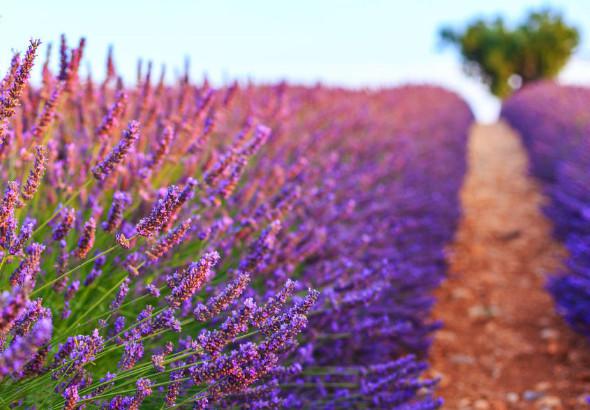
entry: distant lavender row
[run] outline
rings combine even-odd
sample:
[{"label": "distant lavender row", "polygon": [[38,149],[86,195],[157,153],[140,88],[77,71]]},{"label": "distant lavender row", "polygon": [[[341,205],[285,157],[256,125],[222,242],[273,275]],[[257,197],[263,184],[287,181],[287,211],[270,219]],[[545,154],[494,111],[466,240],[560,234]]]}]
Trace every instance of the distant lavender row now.
[{"label": "distant lavender row", "polygon": [[[333,126],[314,138],[316,144],[326,144],[319,176],[330,190],[329,206],[322,200],[309,201],[314,221],[320,221],[325,230],[325,240],[318,257],[307,261],[301,276],[315,287],[322,288],[321,300],[330,308],[323,315],[311,318],[311,329],[324,329],[328,342],[311,337],[315,356],[310,365],[322,366],[370,364],[381,367],[384,358],[412,353],[424,356],[430,343],[429,334],[440,325],[429,320],[433,299],[431,292],[443,278],[445,269],[444,248],[453,235],[459,214],[458,192],[464,175],[466,139],[472,115],[466,104],[455,95],[435,87],[408,87],[376,93],[353,93],[342,91],[305,91],[310,107],[325,106],[314,114],[318,121],[328,113]],[[353,390],[340,389],[336,402],[344,408],[359,407],[396,408],[414,395],[415,387],[431,385],[416,382],[400,383],[389,378],[393,383],[384,393],[373,395],[373,403],[360,400]],[[334,379],[334,374],[327,378],[313,377],[308,380],[317,390],[306,392],[306,401],[311,396],[321,400],[325,393],[325,384]],[[410,408],[434,408],[439,401],[426,397]],[[366,386],[377,386],[389,379],[383,378]],[[338,378],[349,382],[354,380],[343,375]],[[325,102],[318,100],[321,94],[325,95]],[[426,368],[418,365],[418,374]]]},{"label": "distant lavender row", "polygon": [[0,310],[0,403],[36,409],[98,407],[113,409],[164,408],[367,408],[434,409],[440,404],[432,392],[436,381],[422,379],[431,332],[439,325],[429,320],[433,290],[445,275],[444,247],[453,235],[459,214],[458,191],[464,174],[466,134],[473,115],[458,96],[435,87],[414,87],[368,92],[313,87],[233,85],[217,89],[205,81],[195,84],[185,72],[172,86],[154,76],[151,64],[138,66],[137,83],[130,87],[118,77],[114,58],[108,55],[105,81],[97,82],[79,73],[85,41],[70,49],[62,37],[59,72],[51,72],[47,54],[40,88],[27,85],[39,44],[33,41],[25,54],[13,56],[11,68],[0,84],[0,176],[5,183],[0,206]]},{"label": "distant lavender row", "polygon": [[590,89],[581,87],[561,86],[550,83],[542,83],[526,88],[513,96],[503,106],[502,115],[519,131],[530,154],[533,173],[542,180],[550,202],[544,209],[554,224],[556,236],[564,242],[569,252],[569,256],[565,264],[565,270],[551,277],[548,283],[548,288],[554,299],[558,310],[573,328],[590,338]]}]

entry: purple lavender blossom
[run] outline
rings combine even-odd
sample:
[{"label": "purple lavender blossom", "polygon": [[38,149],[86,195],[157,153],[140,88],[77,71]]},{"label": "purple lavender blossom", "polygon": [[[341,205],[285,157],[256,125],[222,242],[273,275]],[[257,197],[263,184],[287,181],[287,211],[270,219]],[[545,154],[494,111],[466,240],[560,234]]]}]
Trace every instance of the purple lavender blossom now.
[{"label": "purple lavender blossom", "polygon": [[34,325],[30,332],[23,336],[18,336],[14,338],[8,347],[0,353],[0,376],[4,377],[8,375],[20,372],[37,351],[50,340],[52,331],[52,323],[50,318],[43,318]]},{"label": "purple lavender blossom", "polygon": [[13,286],[16,285],[27,287],[34,288],[36,281],[37,274],[40,273],[41,255],[45,249],[45,246],[38,243],[34,243],[29,246],[25,252],[25,256],[10,277],[10,282]]},{"label": "purple lavender blossom", "polygon": [[107,220],[102,223],[102,228],[106,231],[111,233],[117,230],[123,220],[123,213],[126,207],[131,204],[131,198],[128,194],[124,192],[118,191],[113,196],[112,204],[110,209],[108,213]]},{"label": "purple lavender blossom", "polygon": [[140,134],[139,125],[138,121],[132,121],[125,130],[122,135],[122,137],[117,146],[101,161],[91,170],[95,178],[100,181],[104,181],[113,171],[117,165],[124,161],[132,147],[139,138]]},{"label": "purple lavender blossom", "polygon": [[47,151],[45,147],[41,146],[37,146],[36,149],[35,161],[33,167],[30,171],[29,175],[21,191],[21,195],[24,200],[31,200],[38,189],[46,169],[47,163]]},{"label": "purple lavender blossom", "polygon": [[2,341],[15,324],[15,320],[20,317],[27,305],[27,293],[23,287],[16,287],[9,291],[5,291],[0,294],[0,305],[1,309],[0,316],[0,336],[2,336]]},{"label": "purple lavender blossom", "polygon": [[235,280],[231,282],[217,295],[208,300],[206,304],[200,303],[196,306],[193,313],[196,319],[200,321],[206,321],[216,316],[223,311],[243,293],[246,287],[250,282],[250,276],[242,273]]},{"label": "purple lavender blossom", "polygon": [[212,269],[218,262],[221,256],[216,252],[209,252],[203,256],[199,262],[191,264],[185,268],[174,273],[169,282],[171,293],[166,299],[170,306],[176,308],[183,302],[192,296],[197,290],[201,288],[206,281],[210,279],[213,274]]},{"label": "purple lavender blossom", "polygon": [[59,224],[56,225],[53,231],[53,239],[57,241],[64,239],[68,234],[72,228],[75,222],[76,218],[75,208],[63,208],[60,212],[60,216],[61,218]]},{"label": "purple lavender blossom", "polygon": [[82,235],[78,242],[78,247],[75,252],[77,257],[81,259],[85,258],[90,251],[94,244],[95,239],[96,223],[95,219],[91,216],[86,222],[84,226]]}]

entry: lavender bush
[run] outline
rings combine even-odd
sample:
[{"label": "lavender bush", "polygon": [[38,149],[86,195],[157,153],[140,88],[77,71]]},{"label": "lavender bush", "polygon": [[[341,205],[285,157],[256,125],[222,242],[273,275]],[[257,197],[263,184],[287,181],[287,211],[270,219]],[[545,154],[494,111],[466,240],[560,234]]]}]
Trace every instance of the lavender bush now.
[{"label": "lavender bush", "polygon": [[521,134],[531,156],[533,171],[543,182],[550,201],[545,210],[554,223],[556,236],[564,242],[569,252],[564,271],[557,274],[550,278],[548,288],[554,298],[558,311],[574,329],[590,337],[590,190],[588,182],[590,167],[590,109],[590,89],[580,87],[560,86],[550,83],[542,83],[523,90],[507,101],[503,108],[502,114]]},{"label": "lavender bush", "polygon": [[44,409],[106,408],[111,409],[166,408],[366,408],[433,409],[441,404],[432,392],[436,381],[422,378],[430,334],[439,325],[429,320],[432,292],[444,275],[444,246],[452,237],[459,213],[458,192],[465,169],[465,139],[473,115],[463,101],[447,91],[425,86],[376,91],[351,91],[318,87],[232,85],[215,89],[206,80],[196,85],[185,72],[172,86],[164,81],[164,69],[157,80],[151,65],[138,65],[137,84],[130,87],[118,76],[112,52],[108,55],[105,80],[97,82],[79,73],[85,45],[84,39],[71,49],[62,36],[59,52],[59,72],[51,72],[48,51],[39,87],[28,82],[40,43],[34,40],[24,54],[13,56],[11,67],[0,84],[0,152],[4,190],[0,206],[2,293],[0,297],[0,402],[5,406]]}]

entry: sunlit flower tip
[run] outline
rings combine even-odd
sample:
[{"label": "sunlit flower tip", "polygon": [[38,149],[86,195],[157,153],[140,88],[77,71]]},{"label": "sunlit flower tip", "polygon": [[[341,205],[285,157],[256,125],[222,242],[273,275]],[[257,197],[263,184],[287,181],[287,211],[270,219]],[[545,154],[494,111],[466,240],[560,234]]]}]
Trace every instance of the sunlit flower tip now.
[{"label": "sunlit flower tip", "polygon": [[143,357],[144,353],[144,347],[142,342],[138,340],[133,339],[125,341],[124,345],[124,349],[122,357],[119,363],[119,369],[126,370],[130,369]]},{"label": "sunlit flower tip", "polygon": [[63,410],[72,410],[76,409],[77,403],[81,400],[78,391],[78,385],[74,384],[66,388],[63,395],[65,400]]},{"label": "sunlit flower tip", "polygon": [[123,115],[125,111],[127,104],[127,100],[128,98],[125,92],[120,90],[116,92],[115,101],[103,119],[101,123],[96,132],[99,138],[103,138],[107,136],[117,124],[119,120]]},{"label": "sunlit flower tip", "polygon": [[166,357],[162,354],[155,354],[151,356],[151,361],[154,368],[157,372],[161,372],[165,371],[164,357]]},{"label": "sunlit flower tip", "polygon": [[40,139],[45,133],[55,118],[58,101],[64,89],[65,85],[60,81],[56,86],[49,99],[45,103],[41,112],[35,124],[31,129],[30,134],[33,139]]},{"label": "sunlit flower tip", "polygon": [[[175,405],[179,394],[182,382],[180,379],[184,379],[185,369],[170,372],[170,381],[168,385],[166,394],[165,398],[165,402],[167,406],[171,407]],[[187,364],[184,362],[178,362],[178,367],[183,367]]]},{"label": "sunlit flower tip", "polygon": [[227,153],[222,156],[205,174],[203,180],[207,185],[212,186],[214,185],[218,178],[222,176],[230,166],[238,157],[238,152],[234,149],[230,149]]},{"label": "sunlit flower tip", "polygon": [[173,214],[178,207],[179,196],[181,192],[177,186],[173,185],[167,188],[167,192],[164,198],[160,198],[153,207],[149,215],[141,219],[136,226],[136,232],[140,235],[146,237],[151,237],[161,230],[164,225],[169,222]]},{"label": "sunlit flower tip", "polygon": [[169,225],[174,220],[181,207],[186,203],[192,199],[195,193],[195,190],[199,185],[197,180],[191,177],[189,177],[185,183],[184,186],[178,195],[176,202],[173,207],[171,213],[171,217],[166,225]]},{"label": "sunlit flower tip", "polygon": [[236,161],[234,165],[228,178],[223,181],[219,185],[218,194],[221,199],[226,199],[230,197],[237,187],[241,176],[247,164],[247,160],[244,156],[240,156]]},{"label": "sunlit flower tip", "polygon": [[146,254],[150,260],[155,261],[170,251],[174,247],[180,244],[184,239],[186,233],[190,228],[193,220],[189,218],[181,224],[175,229],[162,238],[147,251]]},{"label": "sunlit flower tip", "polygon": [[192,199],[195,193],[195,190],[198,186],[198,181],[190,176],[186,181],[183,187],[177,195],[176,200],[172,202],[169,213],[168,220],[164,223],[160,229],[166,231],[176,219],[178,213],[183,205]]},{"label": "sunlit flower tip", "polygon": [[[68,337],[66,341],[59,345],[57,352],[54,357],[52,367],[53,371],[52,376],[55,380],[64,375],[70,375],[75,373],[79,370],[86,364],[94,360],[96,356],[104,347],[104,339],[100,335],[98,329],[94,329],[91,335],[78,335]],[[67,363],[67,366],[62,366]]]},{"label": "sunlit flower tip", "polygon": [[58,79],[62,81],[66,81],[68,77],[68,66],[69,68],[68,60],[69,62],[68,53],[68,48],[65,34],[60,35],[60,65],[59,69]]},{"label": "sunlit flower tip", "polygon": [[21,191],[21,195],[24,200],[31,200],[38,189],[46,169],[47,161],[47,148],[43,146],[37,146],[36,148],[35,161],[33,167],[30,171],[27,179],[24,186]]},{"label": "sunlit flower tip", "polygon": [[111,310],[116,310],[120,307],[129,291],[129,284],[131,280],[127,277],[122,283],[119,288],[118,292],[111,304],[110,307]]},{"label": "sunlit flower tip", "polygon": [[304,298],[302,302],[297,304],[294,309],[294,313],[303,315],[307,315],[312,307],[317,301],[319,297],[320,293],[317,289],[308,289],[308,294]]},{"label": "sunlit flower tip", "polygon": [[72,228],[76,218],[75,208],[63,208],[60,212],[61,219],[59,224],[54,228],[53,233],[53,239],[57,241],[64,239]]},{"label": "sunlit flower tip", "polygon": [[6,224],[12,216],[15,208],[22,206],[19,193],[19,184],[15,181],[9,181],[5,190],[4,195],[0,203],[0,227],[5,226]]},{"label": "sunlit flower tip", "polygon": [[9,293],[9,291],[5,291],[0,294],[0,336],[4,337],[13,327],[17,318],[19,318],[21,314],[25,309],[28,300],[26,290],[22,287],[13,287]]},{"label": "sunlit flower tip", "polygon": [[257,308],[253,298],[249,298],[244,301],[242,308],[237,311],[232,312],[231,316],[226,319],[219,328],[213,331],[203,330],[198,338],[199,342],[203,349],[213,355],[217,355],[228,343],[231,343],[236,336],[241,333],[247,331],[249,323]]},{"label": "sunlit flower tip", "polygon": [[212,268],[217,264],[220,259],[220,255],[215,251],[206,253],[197,263],[192,263],[187,267],[176,272],[173,276],[173,280],[168,284],[172,286],[171,293],[166,299],[168,303],[171,307],[179,307],[183,302],[191,297],[212,276]]},{"label": "sunlit flower tip", "polygon": [[30,44],[8,90],[0,95],[0,119],[10,118],[15,113],[15,108],[19,105],[19,101],[23,92],[24,88],[28,81],[34,62],[39,45],[41,44],[39,40],[31,40]]},{"label": "sunlit flower tip", "polygon": [[81,259],[85,258],[93,246],[94,245],[96,228],[96,222],[94,218],[90,217],[86,222],[84,226],[82,235],[78,242],[78,246],[76,250],[76,256]]},{"label": "sunlit flower tip", "polygon": [[10,244],[9,253],[13,255],[21,254],[24,246],[27,241],[31,238],[34,228],[36,224],[36,220],[28,218],[25,218],[20,230],[18,237]]},{"label": "sunlit flower tip", "polygon": [[30,332],[23,336],[16,336],[9,346],[5,350],[0,353],[0,376],[15,375],[21,372],[26,364],[35,354],[43,346],[51,339],[52,329],[52,323],[50,318],[42,318],[34,325]]},{"label": "sunlit flower tip", "polygon": [[157,298],[160,297],[161,293],[159,288],[152,283],[151,283],[146,286],[146,288],[147,292],[151,295]]},{"label": "sunlit flower tip", "polygon": [[274,296],[268,299],[268,301],[260,308],[255,311],[253,321],[256,326],[259,327],[263,326],[263,322],[273,316],[279,313],[279,312],[285,305],[294,292],[297,283],[289,279],[278,293]]},{"label": "sunlit flower tip", "polygon": [[21,62],[20,59],[20,53],[16,52],[13,56],[11,60],[10,68],[7,72],[5,76],[0,83],[0,90],[6,90],[12,83],[15,77]]},{"label": "sunlit flower tip", "polygon": [[118,165],[126,158],[134,144],[139,138],[140,131],[139,126],[139,122],[135,121],[131,121],[128,126],[123,132],[122,137],[118,144],[109,152],[105,158],[94,167],[92,168],[92,172],[95,178],[100,181],[104,181],[113,171],[117,165]]},{"label": "sunlit flower tip", "polygon": [[33,289],[36,282],[36,277],[40,270],[41,260],[41,255],[46,246],[38,243],[34,243],[26,249],[25,256],[10,277],[10,282],[12,286],[18,285]]},{"label": "sunlit flower tip", "polygon": [[64,300],[68,301],[71,300],[78,291],[80,286],[80,281],[78,280],[74,280],[67,288],[65,293],[64,296]]},{"label": "sunlit flower tip", "polygon": [[106,64],[107,72],[107,79],[111,79],[116,77],[116,71],[114,63],[113,51],[113,47],[109,46],[107,54],[107,60]]},{"label": "sunlit flower tip", "polygon": [[51,310],[42,306],[42,299],[36,299],[36,300],[27,302],[26,308],[22,314],[18,319],[15,324],[13,330],[15,335],[23,336],[28,333],[33,325],[39,319],[43,317],[47,318],[51,318]]},{"label": "sunlit flower tip", "polygon": [[111,233],[117,230],[121,224],[123,220],[123,215],[125,208],[131,204],[131,198],[129,194],[125,192],[117,191],[113,196],[112,204],[107,217],[106,221],[102,223],[102,228],[106,231]]},{"label": "sunlit flower tip", "polygon": [[252,244],[246,257],[240,263],[239,269],[245,272],[251,272],[255,270],[258,265],[262,262],[265,257],[275,246],[278,234],[282,227],[280,220],[275,220],[266,228],[262,232],[257,241]]},{"label": "sunlit flower tip", "polygon": [[193,405],[193,410],[205,410],[209,408],[209,401],[207,397],[197,397],[194,402]]},{"label": "sunlit flower tip", "polygon": [[226,92],[223,99],[223,105],[224,107],[228,107],[233,100],[233,99],[237,92],[239,87],[239,85],[238,81],[233,81],[231,85],[227,87]]},{"label": "sunlit flower tip", "polygon": [[156,149],[152,153],[149,159],[144,168],[144,172],[145,176],[148,176],[150,171],[158,168],[162,163],[164,159],[168,153],[170,149],[170,145],[174,137],[174,133],[172,125],[168,124],[165,125],[158,142]]},{"label": "sunlit flower tip", "polygon": [[113,326],[114,332],[117,334],[122,332],[125,327],[126,318],[124,316],[120,316],[116,318]]},{"label": "sunlit flower tip", "polygon": [[137,252],[133,252],[128,254],[123,262],[123,266],[131,277],[136,277],[140,274],[139,270],[144,263],[145,263],[145,259],[143,258],[143,254]]},{"label": "sunlit flower tip", "polygon": [[144,400],[146,398],[152,394],[152,383],[150,379],[144,378],[139,378],[136,383],[136,392],[133,398],[131,405],[129,406],[129,410],[138,410],[140,405]]},{"label": "sunlit flower tip", "polygon": [[0,120],[0,158],[7,154],[12,144],[13,137],[13,133],[7,131],[7,127],[6,120]]},{"label": "sunlit flower tip", "polygon": [[271,130],[269,127],[262,125],[258,125],[255,129],[254,134],[251,139],[242,150],[242,154],[246,156],[250,156],[255,154],[262,146],[267,141],[271,134]]},{"label": "sunlit flower tip", "polygon": [[120,233],[117,233],[115,237],[117,242],[119,245],[120,246],[125,249],[130,249],[132,246],[130,241],[123,233],[119,232]]},{"label": "sunlit flower tip", "polygon": [[232,281],[217,295],[210,298],[205,304],[201,303],[197,304],[193,312],[195,319],[199,321],[205,321],[209,320],[228,308],[244,291],[250,282],[250,275],[244,273],[240,273],[237,278]]}]

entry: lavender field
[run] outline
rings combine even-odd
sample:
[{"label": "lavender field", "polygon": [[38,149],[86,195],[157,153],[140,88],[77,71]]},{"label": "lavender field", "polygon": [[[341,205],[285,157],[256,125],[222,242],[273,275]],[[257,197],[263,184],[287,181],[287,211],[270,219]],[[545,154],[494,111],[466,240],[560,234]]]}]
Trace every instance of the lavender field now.
[{"label": "lavender field", "polygon": [[[432,331],[440,325],[429,318],[433,302],[431,293],[444,276],[444,246],[452,237],[459,213],[458,193],[463,175],[466,138],[473,114],[459,97],[442,89],[424,86],[369,92],[293,87],[285,83],[269,86],[233,85],[219,90],[184,76],[171,86],[162,83],[149,65],[132,86],[117,79],[116,62],[109,56],[106,79],[101,83],[79,76],[85,41],[70,49],[62,38],[59,72],[51,72],[48,61],[37,61],[39,41],[32,41],[25,53],[15,55],[2,83],[2,150],[4,190],[1,209],[3,290],[1,331],[4,347],[0,357],[2,402],[8,406],[73,409],[86,406],[116,409],[195,407],[302,408],[366,407],[437,408],[440,402],[432,392],[437,380],[422,378]],[[32,65],[43,65],[43,81],[39,88],[28,83]]]},{"label": "lavender field", "polygon": [[[562,9],[581,17],[571,23],[558,9],[535,7],[520,0],[500,5],[497,17],[477,17],[476,12],[492,12],[495,4],[409,4],[403,14],[387,2],[338,5],[302,3],[301,7],[219,2],[205,7],[184,2],[159,8],[149,1],[134,9],[132,3],[103,1],[80,13],[65,1],[27,11],[13,3],[0,9],[0,409],[55,410],[225,409],[572,410],[590,408],[590,88],[579,78],[585,63],[584,6],[565,0]],[[420,52],[431,44],[434,26],[440,45],[454,48],[458,62]],[[461,28],[452,21],[474,11],[475,18]],[[512,20],[516,10],[529,12],[520,21]]]}]

